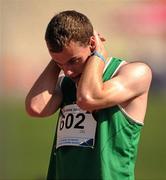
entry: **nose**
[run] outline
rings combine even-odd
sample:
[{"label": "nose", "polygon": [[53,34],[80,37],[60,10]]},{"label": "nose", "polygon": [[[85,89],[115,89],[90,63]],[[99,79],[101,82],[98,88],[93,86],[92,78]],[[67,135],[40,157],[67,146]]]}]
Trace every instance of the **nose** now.
[{"label": "nose", "polygon": [[74,73],[72,69],[68,67],[64,66],[63,69],[64,73],[66,76],[71,77]]}]

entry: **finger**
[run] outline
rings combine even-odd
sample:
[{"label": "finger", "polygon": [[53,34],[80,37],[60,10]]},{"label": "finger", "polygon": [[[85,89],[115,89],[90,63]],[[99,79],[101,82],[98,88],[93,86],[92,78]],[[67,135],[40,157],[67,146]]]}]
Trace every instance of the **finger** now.
[{"label": "finger", "polygon": [[106,40],[102,35],[98,33],[98,35],[101,41],[106,41]]},{"label": "finger", "polygon": [[107,40],[103,37],[100,37],[100,40],[103,42]]}]

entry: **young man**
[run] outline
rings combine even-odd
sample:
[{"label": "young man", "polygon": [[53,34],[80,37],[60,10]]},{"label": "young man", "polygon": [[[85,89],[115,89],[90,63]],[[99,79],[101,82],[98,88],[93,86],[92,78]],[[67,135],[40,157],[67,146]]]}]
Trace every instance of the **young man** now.
[{"label": "young man", "polygon": [[[84,179],[123,180],[134,180],[134,170],[137,152],[137,147],[142,126],[143,126],[147,103],[149,87],[151,82],[152,74],[150,68],[145,64],[140,62],[128,63],[117,58],[109,57],[103,45],[104,38],[95,32],[88,18],[84,15],[75,11],[64,11],[54,16],[48,25],[45,37],[48,49],[52,59],[48,65],[32,87],[26,99],[26,107],[27,111],[31,116],[42,117],[48,116],[54,114],[60,107],[60,111],[52,150],[48,175],[47,179]],[[61,70],[64,72],[65,76],[59,75]]]}]

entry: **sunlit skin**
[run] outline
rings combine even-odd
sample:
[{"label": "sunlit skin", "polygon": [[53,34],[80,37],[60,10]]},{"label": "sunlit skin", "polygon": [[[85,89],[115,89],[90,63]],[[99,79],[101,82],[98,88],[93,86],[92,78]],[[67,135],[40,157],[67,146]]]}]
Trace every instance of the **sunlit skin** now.
[{"label": "sunlit skin", "polygon": [[53,52],[52,52],[51,48],[47,44],[50,55],[52,58],[67,77],[71,78],[73,81],[78,82],[82,73],[86,63],[88,59],[91,54],[92,49],[90,45],[85,46],[81,46],[78,42],[75,42],[71,41],[69,45],[67,47],[63,48],[62,52],[57,52],[59,53]]},{"label": "sunlit skin", "polygon": [[27,96],[26,101],[26,108],[30,115],[35,116],[41,117],[48,116],[52,114],[58,110],[63,99],[63,95],[61,89],[58,84],[59,74],[60,70],[64,71],[64,74],[76,82],[77,86],[77,99],[76,103],[80,108],[85,110],[92,111],[104,108],[111,107],[115,105],[121,105],[127,113],[139,122],[143,122],[146,110],[147,101],[149,88],[150,86],[152,75],[150,68],[145,64],[140,62],[128,63],[127,62],[122,65],[116,73],[116,75],[109,80],[105,82],[102,81],[102,76],[105,65],[103,61],[98,57],[94,56],[90,56],[95,49],[107,59],[107,53],[103,43],[103,39],[96,33],[93,34],[95,35],[91,37],[88,46],[81,46],[79,42],[75,42],[71,41],[68,46],[64,47],[62,51],[57,53],[52,51],[52,50],[47,43],[48,49],[52,59],[47,66],[32,88]]},{"label": "sunlit skin", "polygon": [[[91,54],[96,48],[96,40],[95,36],[98,36],[98,41],[99,41],[103,42],[107,40],[101,35],[95,31],[94,32],[94,36],[91,36],[89,41],[88,45],[82,45],[82,44],[78,42],[70,41],[69,45],[65,46],[62,51],[57,53],[52,51],[51,46],[50,48],[49,43],[47,43],[47,47],[52,58],[67,77],[71,78],[74,82],[78,83],[79,80],[84,69],[85,65]],[[103,47],[102,49],[104,49]]]},{"label": "sunlit skin", "polygon": [[[80,26],[73,24],[79,34],[84,36],[78,36],[74,35],[75,29],[67,32],[72,34],[71,38],[70,38],[64,34],[63,27],[59,22],[54,23],[47,29],[46,38],[46,43],[51,59],[47,66],[37,80],[26,97],[26,110],[31,116],[42,117],[49,116],[60,110],[60,112],[64,110],[66,113],[65,117],[59,119],[60,130],[56,130],[56,141],[55,147],[60,148],[56,145],[61,144],[63,146],[70,145],[75,146],[81,146],[85,144],[89,147],[89,139],[91,140],[95,139],[95,128],[100,129],[100,122],[102,122],[103,128],[100,134],[102,138],[106,143],[104,145],[107,149],[107,141],[110,137],[109,132],[112,131],[112,126],[116,133],[120,133],[117,139],[109,142],[110,143],[114,142],[119,145],[112,149],[116,154],[118,153],[120,160],[117,161],[117,168],[122,159],[121,156],[126,158],[123,165],[126,165],[127,154],[135,158],[136,143],[139,137],[139,132],[135,123],[143,125],[147,106],[148,94],[152,77],[151,69],[145,63],[136,61],[132,63],[112,57],[111,53],[109,57],[103,42],[106,40],[96,31],[90,31],[81,26],[86,31],[80,31]],[[83,114],[84,118],[79,119],[79,123],[84,121],[89,124],[83,127],[85,131],[83,139],[78,129],[74,130],[77,126],[72,126],[74,121],[78,124],[78,115]],[[61,43],[63,43],[63,38],[68,41],[63,47],[61,52],[54,52],[59,50],[55,44],[55,39]],[[83,112],[89,112],[90,117],[92,114],[99,115],[99,120],[94,117],[96,121],[95,125],[90,123],[92,123],[92,119],[82,113]],[[78,39],[81,37],[81,40],[87,39],[88,34],[88,44],[84,45]],[[127,150],[132,143],[132,152]],[[68,23],[70,29],[71,21],[63,21]],[[60,25],[57,31],[55,31],[56,25]],[[72,144],[73,138],[76,139],[76,143]],[[63,122],[64,131],[60,128]],[[54,159],[51,159],[51,164],[54,163]],[[112,177],[115,178],[116,170]],[[56,32],[59,32],[58,36],[55,36]],[[65,73],[61,75],[61,69]],[[73,115],[69,119],[69,114]],[[125,172],[125,177],[129,177]],[[82,22],[83,18],[78,20]],[[122,129],[124,130],[122,132],[118,131]],[[121,146],[121,140],[124,141]],[[61,34],[61,38],[57,37]],[[111,129],[109,126],[111,121]],[[71,79],[66,79],[67,76]],[[121,171],[124,175],[124,170]],[[70,128],[69,125],[69,121],[70,119]],[[134,161],[131,163],[134,165]],[[105,178],[108,176],[102,176]],[[106,122],[108,118],[108,123]],[[50,168],[52,172],[52,167]],[[105,172],[101,174],[106,174]]]}]

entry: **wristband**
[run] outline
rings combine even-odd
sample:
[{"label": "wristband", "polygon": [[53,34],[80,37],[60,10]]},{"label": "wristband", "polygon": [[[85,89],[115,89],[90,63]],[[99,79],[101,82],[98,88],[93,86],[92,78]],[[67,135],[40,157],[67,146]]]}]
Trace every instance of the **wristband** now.
[{"label": "wristband", "polygon": [[94,50],[91,55],[92,56],[96,56],[100,58],[105,64],[106,62],[106,58],[105,60],[104,56],[101,56],[103,55],[98,52],[99,51]]}]

